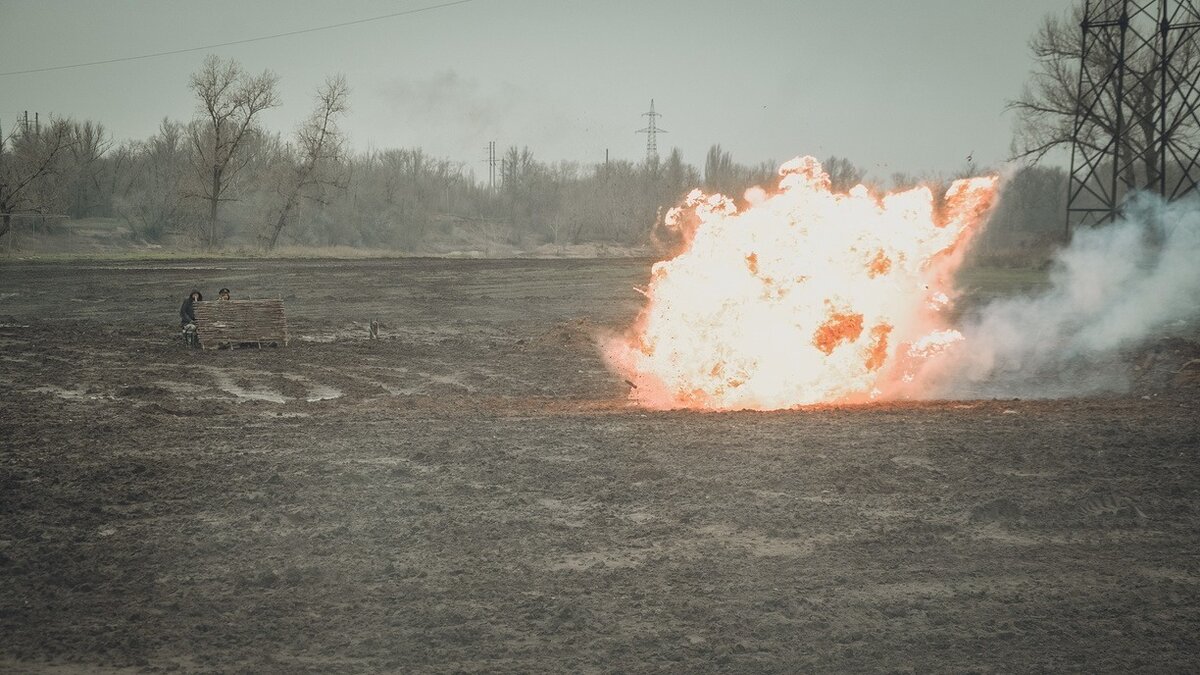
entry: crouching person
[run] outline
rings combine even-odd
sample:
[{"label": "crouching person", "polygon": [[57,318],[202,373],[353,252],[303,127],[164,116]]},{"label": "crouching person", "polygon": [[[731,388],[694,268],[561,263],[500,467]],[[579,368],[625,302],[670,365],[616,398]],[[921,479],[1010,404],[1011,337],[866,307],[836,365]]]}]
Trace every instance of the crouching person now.
[{"label": "crouching person", "polygon": [[185,300],[180,310],[181,326],[185,343],[189,347],[194,347],[198,346],[198,339],[194,309],[194,303],[202,301],[203,297],[201,293],[197,290],[193,290]]}]

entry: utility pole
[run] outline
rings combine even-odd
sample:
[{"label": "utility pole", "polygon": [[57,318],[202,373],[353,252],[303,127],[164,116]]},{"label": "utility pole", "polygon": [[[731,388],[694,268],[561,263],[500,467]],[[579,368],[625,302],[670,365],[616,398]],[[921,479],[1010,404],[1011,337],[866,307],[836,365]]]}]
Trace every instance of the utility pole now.
[{"label": "utility pole", "polygon": [[489,176],[488,180],[489,188],[493,192],[496,188],[496,169],[498,162],[496,155],[496,141],[489,141],[486,150],[487,156],[484,161],[489,170]]},{"label": "utility pole", "polygon": [[[2,167],[2,162],[6,144],[6,140],[3,134],[2,125],[0,123],[0,167]],[[5,183],[0,183],[0,202],[3,202],[3,197],[8,184]]]},{"label": "utility pole", "polygon": [[496,145],[496,141],[491,141],[491,158],[490,162],[491,170],[491,181],[494,190],[497,186],[497,167],[501,161],[497,158]]},{"label": "utility pole", "polygon": [[657,163],[658,157],[656,138],[657,133],[669,133],[664,129],[657,127],[657,118],[662,116],[655,111],[654,103],[654,99],[651,99],[650,110],[642,115],[649,118],[648,126],[634,133],[647,133],[647,140],[646,159],[648,163]]}]

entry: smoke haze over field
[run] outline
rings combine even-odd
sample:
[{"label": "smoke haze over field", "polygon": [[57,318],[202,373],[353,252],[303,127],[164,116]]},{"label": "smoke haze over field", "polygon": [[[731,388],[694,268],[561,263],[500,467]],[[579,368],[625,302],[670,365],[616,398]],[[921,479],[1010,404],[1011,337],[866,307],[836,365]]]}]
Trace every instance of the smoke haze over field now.
[{"label": "smoke haze over field", "polygon": [[936,384],[933,395],[1055,397],[1127,390],[1132,369],[1127,354],[1162,336],[1166,327],[1200,319],[1200,199],[1165,204],[1156,195],[1140,194],[1128,204],[1125,218],[1095,229],[1077,229],[1069,246],[1056,255],[1048,288],[1039,293],[994,301],[969,317],[961,328],[966,337],[963,348],[937,371],[927,373]]}]

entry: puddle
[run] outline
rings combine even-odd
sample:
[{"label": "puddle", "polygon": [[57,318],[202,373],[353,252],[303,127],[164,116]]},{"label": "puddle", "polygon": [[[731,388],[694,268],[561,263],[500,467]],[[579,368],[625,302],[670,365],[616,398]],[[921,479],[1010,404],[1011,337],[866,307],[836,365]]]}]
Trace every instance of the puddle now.
[{"label": "puddle", "polygon": [[[363,378],[376,384],[390,395],[395,396],[413,396],[427,393],[426,388],[419,383],[402,386],[396,386],[384,381],[367,378]],[[371,370],[381,371],[384,377],[402,380],[406,383],[412,382],[414,373],[403,367],[368,366]]]},{"label": "puddle", "polygon": [[91,400],[112,399],[113,397],[108,394],[89,394],[87,388],[82,386],[71,389],[49,385],[35,388],[33,391],[54,395],[65,400],[78,401]]},{"label": "puddle", "polygon": [[280,392],[268,389],[248,389],[236,384],[228,374],[215,369],[210,369],[210,372],[217,384],[218,388],[242,401],[255,400],[282,404],[288,400]]},{"label": "puddle", "polygon": [[[292,400],[280,391],[264,387],[244,387],[236,383],[230,374],[217,368],[207,368],[220,390],[235,397],[241,401],[263,401],[282,404]],[[338,399],[344,396],[344,392],[334,387],[318,382],[314,382],[303,376],[294,374],[244,371],[238,371],[242,374],[250,376],[254,379],[281,377],[300,384],[307,390],[302,398],[309,403]]]},{"label": "puddle", "polygon": [[308,389],[305,400],[310,403],[340,398],[344,395],[342,391],[331,386],[320,383],[315,383],[303,376],[290,374],[285,374],[284,377],[291,381],[299,383]]},{"label": "puddle", "polygon": [[917,469],[921,469],[940,474],[944,472],[926,458],[914,456],[905,456],[904,455],[891,457],[890,460],[893,464],[901,468]]},{"label": "puddle", "polygon": [[447,386],[464,390],[468,393],[475,393],[477,388],[462,381],[460,375],[439,375],[423,372],[417,372],[415,374],[439,385]]},{"label": "puddle", "polygon": [[343,392],[335,388],[325,385],[318,384],[314,385],[310,384],[308,393],[306,397],[306,402],[317,402],[327,400],[331,400],[339,398],[343,396]]},{"label": "puddle", "polygon": [[372,380],[368,380],[373,384],[392,396],[412,396],[421,393],[419,389],[414,387],[409,387],[401,388],[395,387],[383,382]]},{"label": "puddle", "polygon": [[323,369],[336,373],[345,378],[349,378],[378,388],[393,396],[402,395],[412,395],[418,392],[414,388],[399,388],[392,386],[387,383],[365,376],[349,372],[343,371],[330,367],[323,367]]}]

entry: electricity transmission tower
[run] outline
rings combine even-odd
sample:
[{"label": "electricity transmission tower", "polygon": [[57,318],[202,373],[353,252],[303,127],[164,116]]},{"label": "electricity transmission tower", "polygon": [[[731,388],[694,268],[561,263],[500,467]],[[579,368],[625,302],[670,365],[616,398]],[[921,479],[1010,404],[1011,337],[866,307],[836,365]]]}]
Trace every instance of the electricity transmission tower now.
[{"label": "electricity transmission tower", "polygon": [[1171,201],[1197,189],[1200,175],[1200,0],[1085,0],[1067,204],[1067,233],[1075,225],[1096,225],[1117,217],[1128,194],[1136,190],[1152,191]]},{"label": "electricity transmission tower", "polygon": [[488,156],[483,160],[489,169],[489,190],[494,191],[496,186],[496,167],[500,162],[496,155],[496,141],[489,141],[486,151]]},{"label": "electricity transmission tower", "polygon": [[647,133],[646,161],[650,163],[657,162],[658,158],[656,135],[659,133],[669,133],[664,129],[657,127],[657,118],[662,116],[654,110],[654,99],[651,99],[650,110],[642,115],[649,118],[648,126],[634,133]]}]

